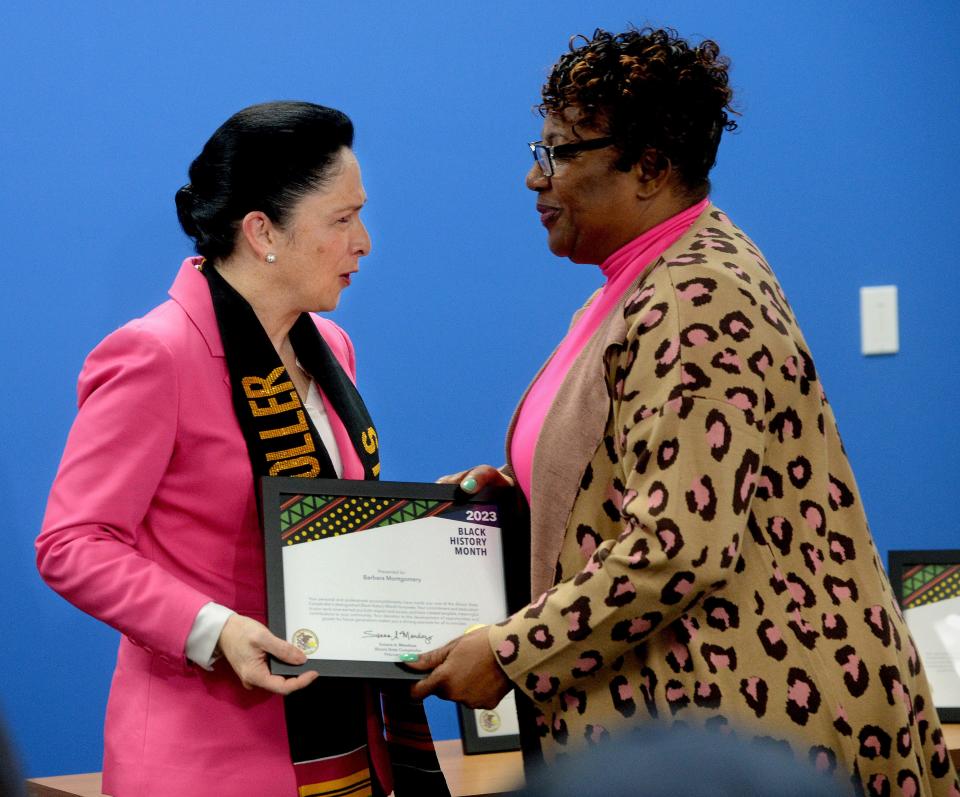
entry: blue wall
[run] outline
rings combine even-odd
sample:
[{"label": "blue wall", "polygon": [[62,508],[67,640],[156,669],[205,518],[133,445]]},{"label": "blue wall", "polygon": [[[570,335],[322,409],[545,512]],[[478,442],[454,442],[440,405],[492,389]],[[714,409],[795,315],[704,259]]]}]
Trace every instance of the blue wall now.
[{"label": "blue wall", "polygon": [[[571,34],[648,22],[675,25],[684,36],[713,36],[732,57],[743,127],[722,144],[713,199],[753,236],[774,265],[797,312],[840,422],[880,548],[957,547],[956,507],[960,441],[954,406],[960,384],[958,346],[950,325],[956,317],[957,133],[960,128],[960,9],[954,0],[775,3],[580,2],[520,3],[233,2],[93,3],[14,0],[5,4],[0,34],[0,72],[4,77],[0,147],[2,246],[0,309],[4,389],[0,493],[7,515],[0,597],[4,629],[0,703],[31,776],[100,769],[100,727],[117,636],[47,590],[34,572],[32,543],[74,408],[74,382],[85,354],[105,333],[161,301],[188,244],[176,224],[172,197],[204,140],[231,112],[256,101],[301,97],[340,107],[354,117],[369,203],[366,217],[375,245],[334,317],[351,333],[359,351],[361,385],[383,437],[385,478],[425,480],[480,461],[501,462],[503,432],[514,402],[582,299],[598,282],[598,270],[552,258],[522,180],[540,121],[531,111],[543,78]],[[889,282],[900,286],[902,350],[897,356],[865,358],[859,354],[858,287]],[[432,710],[439,736],[455,735],[454,713],[441,705]]]}]

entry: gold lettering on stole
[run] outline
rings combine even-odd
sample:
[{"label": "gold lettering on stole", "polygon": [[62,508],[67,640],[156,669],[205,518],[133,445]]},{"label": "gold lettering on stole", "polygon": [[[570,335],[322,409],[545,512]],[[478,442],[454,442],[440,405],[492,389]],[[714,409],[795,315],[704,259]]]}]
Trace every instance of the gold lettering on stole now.
[{"label": "gold lettering on stole", "polygon": [[273,370],[266,378],[254,377],[245,377],[241,379],[242,386],[247,397],[252,399],[259,398],[263,398],[275,395],[281,392],[294,390],[292,381],[287,381],[279,384],[275,384],[276,379],[286,370],[281,366]]},{"label": "gold lettering on stole", "polygon": [[[281,367],[277,367],[264,379],[257,377],[250,377],[242,378],[241,382],[245,393],[249,400],[249,404],[252,414],[256,417],[260,417],[295,410],[302,406],[298,396],[295,391],[292,381],[287,381],[277,384],[276,381],[285,370]],[[274,395],[289,391],[289,399],[282,403],[278,402]],[[267,398],[266,406],[259,405],[254,399]]]},{"label": "gold lettering on stole", "polygon": [[[243,390],[249,400],[250,410],[256,419],[266,415],[273,415],[290,410],[298,409],[302,406],[291,381],[276,383],[276,381],[284,371],[282,367],[273,369],[265,380],[257,376],[246,376],[239,381],[243,386]],[[278,393],[290,393],[289,399],[281,404],[273,397]],[[252,399],[267,399],[267,406],[263,407]]]},{"label": "gold lettering on stole", "polygon": [[296,414],[298,419],[298,423],[285,427],[269,430],[259,432],[259,437],[263,440],[300,433],[308,431],[308,426],[303,410],[297,410]]},{"label": "gold lettering on stole", "polygon": [[303,411],[297,410],[298,423],[287,427],[259,432],[260,438],[264,440],[296,434],[302,432],[307,432],[303,436],[305,445],[294,448],[289,448],[281,451],[269,452],[266,456],[268,461],[284,460],[310,453],[316,450],[308,430],[309,428]]},{"label": "gold lettering on stole", "polygon": [[[370,426],[366,431],[361,434],[361,442],[364,449],[368,454],[374,454],[378,448],[378,438],[376,430]],[[373,476],[378,476],[380,472],[380,464],[379,462],[373,466],[371,471]]]},{"label": "gold lettering on stole", "polygon": [[266,455],[267,461],[273,461],[282,460],[310,453],[316,450],[309,434],[304,434],[305,445],[299,447],[286,449],[281,451],[271,452]]},{"label": "gold lettering on stole", "polygon": [[[286,372],[282,366],[274,369],[266,378],[256,377],[243,377],[241,382],[253,415],[259,417],[296,410],[297,423],[284,427],[259,432],[259,438],[266,440],[295,434],[303,433],[304,445],[266,454],[267,461],[273,462],[269,470],[269,475],[274,476],[284,471],[302,467],[309,467],[309,472],[298,475],[310,478],[317,476],[320,472],[320,466],[316,457],[304,456],[316,450],[309,433],[309,427],[304,413],[298,408],[302,406],[291,380],[276,382]],[[285,401],[279,402],[274,397],[282,393],[289,393]],[[257,403],[256,399],[266,399],[266,407]]]},{"label": "gold lettering on stole", "polygon": [[271,397],[267,398],[267,406],[261,406],[252,400],[248,402],[252,412],[255,417],[277,414],[298,409],[302,406],[300,401],[296,393],[290,393],[290,400],[283,403],[278,403],[277,399]]},{"label": "gold lettering on stole", "polygon": [[274,463],[269,470],[269,475],[275,476],[283,471],[302,466],[310,465],[311,471],[298,475],[302,477],[311,478],[316,477],[320,472],[319,462],[313,457],[298,457],[300,458],[286,460]]}]

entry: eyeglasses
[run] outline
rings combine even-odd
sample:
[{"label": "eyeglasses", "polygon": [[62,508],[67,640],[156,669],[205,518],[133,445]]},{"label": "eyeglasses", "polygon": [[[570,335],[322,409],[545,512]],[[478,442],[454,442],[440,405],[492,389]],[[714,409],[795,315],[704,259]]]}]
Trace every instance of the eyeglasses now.
[{"label": "eyeglasses", "polygon": [[542,142],[530,142],[528,145],[544,176],[549,177],[554,176],[556,169],[555,157],[563,158],[582,151],[597,150],[615,144],[613,137],[600,137],[602,138],[591,139],[551,146],[546,145]]}]

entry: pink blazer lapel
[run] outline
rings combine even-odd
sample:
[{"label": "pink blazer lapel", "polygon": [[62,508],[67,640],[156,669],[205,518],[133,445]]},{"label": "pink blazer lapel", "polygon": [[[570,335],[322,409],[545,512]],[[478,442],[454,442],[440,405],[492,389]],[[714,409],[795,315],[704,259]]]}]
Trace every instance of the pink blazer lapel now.
[{"label": "pink blazer lapel", "polygon": [[189,257],[183,261],[174,282],[169,291],[171,298],[179,304],[199,331],[213,357],[224,358],[224,352],[209,290],[206,280],[197,268],[203,259],[199,257]]}]

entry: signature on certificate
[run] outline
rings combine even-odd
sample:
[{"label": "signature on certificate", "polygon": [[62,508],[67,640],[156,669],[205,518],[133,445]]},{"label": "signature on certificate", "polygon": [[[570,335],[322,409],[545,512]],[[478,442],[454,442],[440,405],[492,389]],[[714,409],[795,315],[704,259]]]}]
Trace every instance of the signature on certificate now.
[{"label": "signature on certificate", "polygon": [[363,638],[373,638],[412,641],[420,641],[428,645],[432,643],[433,635],[415,632],[400,630],[396,630],[383,632],[370,630],[365,630],[360,633]]}]

